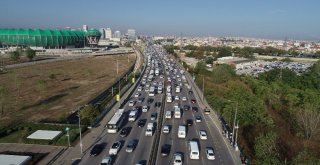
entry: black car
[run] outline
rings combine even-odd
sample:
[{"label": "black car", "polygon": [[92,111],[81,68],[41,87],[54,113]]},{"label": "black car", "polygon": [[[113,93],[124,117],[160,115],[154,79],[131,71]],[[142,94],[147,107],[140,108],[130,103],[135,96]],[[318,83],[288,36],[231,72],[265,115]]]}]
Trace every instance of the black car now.
[{"label": "black car", "polygon": [[188,126],[192,126],[193,122],[193,120],[192,119],[188,119],[187,118],[186,123]]},{"label": "black car", "polygon": [[195,99],[191,99],[191,103],[195,104],[196,102],[196,100]]},{"label": "black car", "polygon": [[194,93],[192,91],[188,91],[188,92],[190,95]]},{"label": "black car", "polygon": [[192,111],[194,112],[198,112],[198,108],[196,107],[192,107]]},{"label": "black car", "polygon": [[146,122],[146,119],[139,119],[138,122],[138,127],[142,128],[142,126],[143,128]]},{"label": "black car", "polygon": [[155,107],[160,107],[161,106],[161,102],[155,102]]},{"label": "black car", "polygon": [[183,108],[183,110],[187,111],[190,110],[190,106],[186,105],[184,105]]},{"label": "black car", "polygon": [[139,98],[138,97],[138,102],[141,103],[145,100],[144,99],[143,97]]},{"label": "black car", "polygon": [[96,156],[100,154],[104,148],[104,145],[102,144],[97,144],[91,149],[90,154],[90,156]]},{"label": "black car", "polygon": [[155,100],[151,98],[150,98],[146,101],[150,104]]},{"label": "black car", "polygon": [[120,132],[120,136],[122,137],[126,137],[130,132],[130,128],[128,127],[124,127]]},{"label": "black car", "polygon": [[169,155],[170,153],[171,145],[167,144],[164,144],[161,148],[161,156],[163,156],[164,157]]}]

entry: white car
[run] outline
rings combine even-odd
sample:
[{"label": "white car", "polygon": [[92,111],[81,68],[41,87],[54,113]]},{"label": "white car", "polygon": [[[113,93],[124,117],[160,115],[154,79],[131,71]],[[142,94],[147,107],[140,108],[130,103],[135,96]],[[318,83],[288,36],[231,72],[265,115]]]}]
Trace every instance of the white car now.
[{"label": "white car", "polygon": [[129,101],[129,106],[134,106],[134,101]]},{"label": "white car", "polygon": [[136,96],[136,98],[140,96],[140,93],[136,93],[134,96],[135,98]]},{"label": "white car", "polygon": [[115,141],[117,142],[113,143],[109,151],[109,155],[117,155],[117,154],[119,151],[121,147],[121,142],[119,141]]},{"label": "white car", "polygon": [[163,133],[169,133],[170,131],[170,129],[168,125],[165,125],[163,128]]},{"label": "white car", "polygon": [[142,108],[142,112],[147,112],[148,110],[148,106],[143,106]]},{"label": "white car", "polygon": [[141,90],[142,92],[142,87],[140,85],[137,90],[140,92]]},{"label": "white car", "polygon": [[104,158],[103,159],[101,162],[101,165],[111,165],[112,161],[112,157],[111,156],[107,156]]},{"label": "white car", "polygon": [[187,97],[182,97],[182,101],[187,101]]},{"label": "white car", "polygon": [[212,160],[216,159],[215,158],[214,152],[212,148],[210,147],[206,147],[206,153],[207,159]]},{"label": "white car", "polygon": [[161,80],[163,77],[163,75],[160,75]]},{"label": "white car", "polygon": [[179,96],[175,96],[175,100],[177,101],[180,100]]},{"label": "white car", "polygon": [[145,92],[148,92],[149,90],[149,88],[147,86],[145,89]]},{"label": "white car", "polygon": [[207,135],[206,131],[202,130],[200,130],[199,133],[200,139],[205,140],[207,139]]},{"label": "white car", "polygon": [[179,153],[175,153],[174,156],[173,160],[174,159],[173,161],[174,165],[182,165],[182,155]]}]

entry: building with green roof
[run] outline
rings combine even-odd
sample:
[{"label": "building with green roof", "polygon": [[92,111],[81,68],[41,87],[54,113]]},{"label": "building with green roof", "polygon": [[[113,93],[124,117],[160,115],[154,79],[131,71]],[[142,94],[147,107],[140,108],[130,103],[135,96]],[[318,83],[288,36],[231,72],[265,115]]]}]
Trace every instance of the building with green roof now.
[{"label": "building with green roof", "polygon": [[101,33],[97,30],[93,29],[86,31],[88,32],[83,31],[63,30],[58,30],[36,29],[0,29],[0,45],[9,47],[11,46],[32,47],[55,48],[76,47],[74,48],[83,47],[88,45],[92,46],[100,39]]}]

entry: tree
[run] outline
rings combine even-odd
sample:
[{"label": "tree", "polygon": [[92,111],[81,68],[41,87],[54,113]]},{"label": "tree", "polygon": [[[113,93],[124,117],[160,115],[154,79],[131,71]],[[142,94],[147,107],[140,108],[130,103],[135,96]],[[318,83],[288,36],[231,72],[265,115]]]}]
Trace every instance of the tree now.
[{"label": "tree", "polygon": [[212,77],[215,83],[223,83],[228,81],[233,77],[236,75],[234,68],[232,66],[225,64],[221,64],[223,65],[219,65],[213,69],[212,73]]},{"label": "tree", "polygon": [[223,57],[232,56],[232,53],[230,49],[226,47],[222,47],[219,52],[218,55],[218,57]]},{"label": "tree", "polygon": [[271,131],[265,134],[262,134],[255,139],[255,146],[254,144],[255,155],[257,159],[258,164],[272,164],[274,165],[281,164],[280,160],[279,159],[279,153],[278,153],[276,141],[277,141],[277,134],[274,132]]},{"label": "tree", "polygon": [[35,51],[30,48],[29,47],[26,51],[26,55],[27,57],[30,61],[35,57],[36,53]]},{"label": "tree", "polygon": [[4,115],[5,107],[7,102],[8,94],[8,90],[4,87],[6,86],[1,86],[0,84],[0,103],[1,115],[1,119]]},{"label": "tree", "polygon": [[20,59],[20,55],[21,56],[19,51],[14,51],[10,53],[10,58],[15,61],[18,61]]},{"label": "tree", "polygon": [[210,57],[206,57],[205,62],[208,64],[212,64],[213,62],[213,57],[209,56]]},{"label": "tree", "polygon": [[200,74],[204,72],[205,70],[206,72],[206,65],[203,61],[199,61],[196,65],[194,72],[197,74],[199,74],[200,72]]},{"label": "tree", "polygon": [[320,112],[319,108],[318,108],[313,105],[309,104],[305,104],[302,108],[299,109],[296,115],[296,119],[299,125],[303,131],[306,139],[309,140],[316,135],[320,133]]},{"label": "tree", "polygon": [[311,153],[306,150],[302,150],[304,151],[299,152],[297,156],[293,159],[292,164],[295,165],[313,165],[320,164],[320,159],[315,156]]},{"label": "tree", "polygon": [[97,111],[91,103],[90,105],[86,106],[80,111],[81,123],[85,124],[83,125],[88,125],[92,124],[95,121],[96,117],[101,113],[98,110]]}]

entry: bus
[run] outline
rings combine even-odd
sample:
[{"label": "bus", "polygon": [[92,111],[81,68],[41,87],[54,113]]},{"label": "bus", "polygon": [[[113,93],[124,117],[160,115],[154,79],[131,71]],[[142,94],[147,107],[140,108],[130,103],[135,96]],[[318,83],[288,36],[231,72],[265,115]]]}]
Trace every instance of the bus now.
[{"label": "bus", "polygon": [[189,145],[190,159],[199,159],[199,149],[197,141],[191,141],[190,140]]},{"label": "bus", "polygon": [[123,113],[124,111],[124,109],[119,109],[110,120],[107,124],[106,126],[107,128],[107,132],[110,133],[117,133],[122,125],[124,117]]}]

